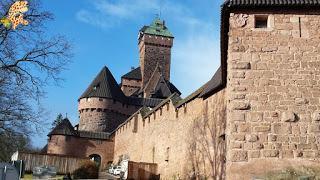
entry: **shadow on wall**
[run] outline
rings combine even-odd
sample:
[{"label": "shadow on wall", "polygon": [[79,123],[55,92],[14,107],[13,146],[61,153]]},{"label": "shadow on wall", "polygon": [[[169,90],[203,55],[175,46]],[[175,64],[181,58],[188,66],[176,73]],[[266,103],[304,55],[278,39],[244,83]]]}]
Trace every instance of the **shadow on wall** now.
[{"label": "shadow on wall", "polygon": [[[225,166],[226,146],[225,139],[226,117],[226,108],[223,97],[220,97],[216,103],[219,106],[215,107],[208,107],[208,102],[206,101],[204,105],[203,116],[193,120],[193,125],[190,130],[189,149],[189,161],[185,176],[191,179],[215,179],[217,180],[224,179],[225,175]],[[211,113],[208,113],[210,109]]]}]

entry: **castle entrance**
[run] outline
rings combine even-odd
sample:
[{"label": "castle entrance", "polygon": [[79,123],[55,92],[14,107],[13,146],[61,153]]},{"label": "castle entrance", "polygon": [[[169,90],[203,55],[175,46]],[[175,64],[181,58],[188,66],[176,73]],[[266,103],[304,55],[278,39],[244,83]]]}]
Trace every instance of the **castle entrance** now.
[{"label": "castle entrance", "polygon": [[93,161],[98,165],[99,168],[101,164],[101,156],[97,154],[92,154],[88,156],[90,157],[89,158]]}]

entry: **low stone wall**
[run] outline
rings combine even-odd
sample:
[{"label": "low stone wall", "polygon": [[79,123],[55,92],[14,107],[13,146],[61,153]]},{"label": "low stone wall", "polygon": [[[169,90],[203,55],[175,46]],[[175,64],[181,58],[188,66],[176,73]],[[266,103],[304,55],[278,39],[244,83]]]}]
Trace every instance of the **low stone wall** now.
[{"label": "low stone wall", "polygon": [[98,154],[101,158],[101,162],[102,168],[106,167],[108,163],[113,161],[113,152],[114,142],[110,140],[103,140],[84,138],[70,136],[56,135],[52,135],[50,140],[49,138],[48,142],[48,146],[47,153],[50,154],[61,154],[69,156],[80,157],[88,157],[93,154]]}]

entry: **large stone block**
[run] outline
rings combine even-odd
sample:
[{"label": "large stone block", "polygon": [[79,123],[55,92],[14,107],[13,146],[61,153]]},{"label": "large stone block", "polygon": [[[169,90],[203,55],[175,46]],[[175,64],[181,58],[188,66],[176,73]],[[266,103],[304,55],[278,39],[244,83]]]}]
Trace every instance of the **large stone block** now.
[{"label": "large stone block", "polygon": [[282,123],[273,123],[272,126],[272,132],[275,134],[291,134],[291,129],[292,129],[290,124]]},{"label": "large stone block", "polygon": [[236,121],[245,121],[245,113],[239,112],[232,112],[231,115],[231,120]]},{"label": "large stone block", "polygon": [[247,102],[233,102],[233,109],[236,110],[246,110],[250,109],[250,104]]},{"label": "large stone block", "polygon": [[279,157],[279,150],[263,150],[263,156],[266,157]]},{"label": "large stone block", "polygon": [[314,133],[320,133],[320,124],[311,124],[309,127],[309,132]]},{"label": "large stone block", "polygon": [[298,119],[297,118],[295,113],[291,111],[286,111],[288,112],[283,112],[282,115],[282,121],[287,122],[294,122]]},{"label": "large stone block", "polygon": [[231,150],[230,155],[230,161],[235,162],[239,162],[248,161],[248,153],[247,151],[239,150]]},{"label": "large stone block", "polygon": [[315,121],[320,121],[320,111],[315,111],[312,116],[312,120]]},{"label": "large stone block", "polygon": [[263,119],[263,113],[261,112],[251,112],[250,114],[249,112],[249,117],[250,121],[255,122],[264,120]]},{"label": "large stone block", "polygon": [[262,126],[258,126],[254,127],[254,132],[269,132],[271,130],[270,125],[264,125]]},{"label": "large stone block", "polygon": [[232,69],[250,69],[251,67],[251,66],[250,62],[236,62],[236,61],[232,63]]},{"label": "large stone block", "polygon": [[247,135],[247,138],[246,138],[248,142],[254,142],[258,141],[258,136],[254,134]]},{"label": "large stone block", "polygon": [[259,158],[260,156],[260,151],[258,150],[253,150],[248,152],[248,157],[251,158]]}]

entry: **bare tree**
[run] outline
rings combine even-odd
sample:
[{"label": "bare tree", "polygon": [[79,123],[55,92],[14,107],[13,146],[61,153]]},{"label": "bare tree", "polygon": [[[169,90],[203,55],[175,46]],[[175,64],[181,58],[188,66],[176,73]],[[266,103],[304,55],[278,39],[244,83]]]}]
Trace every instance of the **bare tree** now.
[{"label": "bare tree", "polygon": [[[224,103],[224,99],[220,98],[217,104],[220,104],[215,108],[208,108],[208,104],[206,102],[204,109],[202,117],[194,119],[192,128],[190,130],[189,152],[189,156],[191,164],[192,174],[192,179],[204,179],[208,178],[218,180],[224,179],[225,165],[225,133],[226,107]],[[213,109],[209,115],[209,109]]]},{"label": "bare tree", "polygon": [[[65,69],[71,58],[71,47],[62,35],[54,35],[50,37],[50,33],[46,33],[45,23],[49,20],[53,20],[53,15],[49,12],[42,10],[40,0],[33,0],[28,2],[29,10],[25,13],[24,18],[30,23],[26,26],[20,24],[15,30],[4,26],[0,25],[0,112],[0,134],[19,134],[28,135],[33,132],[35,128],[41,127],[43,121],[41,121],[43,110],[40,105],[40,100],[44,94],[44,87],[50,83],[58,84],[60,81],[60,73]],[[16,1],[12,0],[0,0],[0,17],[7,16],[10,6]]]}]

